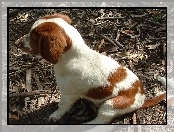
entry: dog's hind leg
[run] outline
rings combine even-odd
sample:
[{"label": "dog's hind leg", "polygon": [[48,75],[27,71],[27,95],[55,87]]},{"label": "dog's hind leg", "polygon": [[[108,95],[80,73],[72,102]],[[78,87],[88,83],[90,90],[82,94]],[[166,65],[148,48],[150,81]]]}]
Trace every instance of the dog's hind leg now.
[{"label": "dog's hind leg", "polygon": [[117,117],[136,110],[137,109],[138,109],[142,106],[144,102],[145,96],[139,93],[137,93],[135,97],[130,97],[132,98],[125,96],[117,96],[106,101],[99,107],[98,113],[97,117],[93,120],[89,122],[85,123],[86,124],[106,124],[110,123],[111,120],[115,117]]}]

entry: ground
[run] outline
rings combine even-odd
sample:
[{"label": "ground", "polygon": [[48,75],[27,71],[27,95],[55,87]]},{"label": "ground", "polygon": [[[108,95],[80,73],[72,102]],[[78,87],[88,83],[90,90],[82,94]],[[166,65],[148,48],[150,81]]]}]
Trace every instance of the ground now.
[{"label": "ground", "polygon": [[[115,8],[95,9],[97,8],[89,9],[67,9],[20,9],[10,10],[9,17],[9,36],[8,40],[9,50],[9,98],[9,124],[51,124],[48,120],[49,115],[57,109],[57,104],[61,97],[55,81],[53,66],[40,57],[35,56],[25,53],[16,47],[15,42],[20,37],[29,32],[32,25],[39,17],[50,14],[57,13],[67,14],[72,20],[72,24],[81,34],[88,46],[97,51],[113,58],[133,71],[142,81],[146,89],[146,94],[147,98],[151,98],[159,91],[164,91],[166,87],[156,80],[155,76],[159,74],[162,76],[166,76],[166,9],[144,9],[126,8],[128,9],[121,8],[113,9]],[[166,124],[166,102],[162,101],[157,105],[147,109],[143,109],[133,112],[112,120],[111,124]],[[65,114],[64,123],[67,124],[80,124],[95,118],[97,109],[92,103],[80,98],[66,116]],[[25,82],[29,82],[27,86]]]}]

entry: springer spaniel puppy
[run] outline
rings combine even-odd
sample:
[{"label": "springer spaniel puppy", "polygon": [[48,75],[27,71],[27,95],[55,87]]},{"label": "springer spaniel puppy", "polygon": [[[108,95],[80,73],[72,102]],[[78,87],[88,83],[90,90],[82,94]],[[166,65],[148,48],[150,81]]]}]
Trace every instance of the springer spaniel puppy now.
[{"label": "springer spaniel puppy", "polygon": [[61,99],[58,105],[60,107],[54,113],[50,115],[49,119],[55,121],[59,120],[72,106],[77,100],[81,97],[90,101],[94,103],[98,108],[98,113],[97,117],[93,120],[86,124],[105,124],[110,122],[113,118],[136,110],[142,108],[146,108],[155,105],[165,98],[165,93],[159,95],[151,99],[145,100],[145,90],[142,84],[136,75],[131,71],[127,68],[119,64],[118,62],[111,58],[101,54],[89,48],[85,43],[82,37],[78,31],[74,27],[70,25],[71,20],[68,16],[59,14],[55,14],[53,15],[49,15],[42,17],[35,22],[31,28],[30,32],[22,37],[16,41],[16,44],[23,50],[30,53],[34,53],[40,55],[50,63],[54,64],[54,70],[57,84],[58,84],[61,95]]}]

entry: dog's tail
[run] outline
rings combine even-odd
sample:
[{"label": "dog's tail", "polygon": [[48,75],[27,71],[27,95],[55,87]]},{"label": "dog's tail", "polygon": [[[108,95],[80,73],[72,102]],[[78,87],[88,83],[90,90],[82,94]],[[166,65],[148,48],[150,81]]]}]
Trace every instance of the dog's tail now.
[{"label": "dog's tail", "polygon": [[166,98],[166,92],[161,92],[163,93],[160,93],[156,96],[150,99],[145,100],[145,101],[143,105],[140,109],[148,108],[149,107],[157,105],[157,104],[163,100],[167,99]]}]

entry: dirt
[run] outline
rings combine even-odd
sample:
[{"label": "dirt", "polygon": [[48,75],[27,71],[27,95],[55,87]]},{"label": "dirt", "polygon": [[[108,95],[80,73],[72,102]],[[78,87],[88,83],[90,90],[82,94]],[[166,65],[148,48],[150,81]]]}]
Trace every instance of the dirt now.
[{"label": "dirt", "polygon": [[[17,10],[11,9],[10,11],[8,24],[9,26],[9,51],[8,49],[9,57],[9,86],[8,88],[9,96],[14,95],[8,99],[9,103],[8,109],[9,117],[9,124],[54,124],[48,121],[49,115],[59,108],[57,105],[61,96],[55,81],[53,66],[40,57],[28,54],[18,49],[14,43],[19,38],[29,32],[32,25],[39,17],[50,14],[57,13],[67,14],[72,20],[72,25],[80,32],[86,43],[89,47],[103,54],[110,56],[133,71],[142,81],[146,89],[146,94],[147,98],[151,98],[159,91],[164,91],[165,89],[163,85],[155,79],[155,75],[159,74],[162,76],[166,76],[166,9],[145,9],[121,8],[113,9],[115,8],[91,9],[67,9],[64,8],[60,9],[21,9]],[[162,101],[158,105],[146,109],[142,109],[119,117],[112,120],[111,124],[166,124],[166,101]],[[94,119],[97,113],[97,108],[90,102],[83,99],[79,99],[67,115],[66,114],[63,123],[66,124],[80,124]],[[25,85],[28,75],[31,79],[31,89],[27,89]],[[31,93],[30,97],[27,93]]]}]

